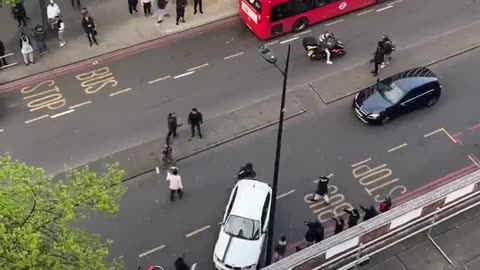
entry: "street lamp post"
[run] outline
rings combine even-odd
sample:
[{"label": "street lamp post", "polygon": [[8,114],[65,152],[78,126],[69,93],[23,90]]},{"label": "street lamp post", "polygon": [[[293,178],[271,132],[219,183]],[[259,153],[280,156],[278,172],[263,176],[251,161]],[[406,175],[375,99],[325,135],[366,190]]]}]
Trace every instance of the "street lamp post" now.
[{"label": "street lamp post", "polygon": [[288,74],[290,54],[290,44],[288,45],[285,69],[283,70],[277,66],[277,59],[273,53],[269,49],[264,46],[259,47],[258,51],[262,57],[269,63],[273,65],[282,73],[283,77],[283,83],[281,101],[278,130],[275,156],[274,171],[272,191],[272,203],[269,217],[269,221],[267,241],[266,258],[265,263],[267,266],[271,264],[272,259],[274,228],[275,219],[276,201],[278,185],[279,170],[280,162],[282,139],[284,118],[285,110],[285,104],[287,85]]}]

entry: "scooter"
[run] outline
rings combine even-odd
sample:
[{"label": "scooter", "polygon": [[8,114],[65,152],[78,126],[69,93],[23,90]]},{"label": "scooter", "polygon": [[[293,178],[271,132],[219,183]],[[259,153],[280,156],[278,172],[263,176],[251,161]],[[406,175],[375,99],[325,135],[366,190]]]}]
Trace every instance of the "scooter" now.
[{"label": "scooter", "polygon": [[[312,61],[319,60],[326,60],[326,53],[322,48],[321,50],[320,45],[314,37],[305,37],[302,41],[303,46],[307,53],[307,55]],[[334,58],[342,56],[346,54],[346,51],[343,44],[340,40],[337,39],[332,49],[330,49],[331,54],[331,58]]]}]

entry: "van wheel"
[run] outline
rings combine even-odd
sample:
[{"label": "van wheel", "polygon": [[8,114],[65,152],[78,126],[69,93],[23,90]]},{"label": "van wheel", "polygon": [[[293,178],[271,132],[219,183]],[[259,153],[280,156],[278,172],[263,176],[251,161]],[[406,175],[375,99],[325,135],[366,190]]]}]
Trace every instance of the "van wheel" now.
[{"label": "van wheel", "polygon": [[303,17],[301,18],[300,18],[295,22],[293,26],[293,30],[296,32],[299,32],[305,30],[308,26],[308,19],[304,17]]}]

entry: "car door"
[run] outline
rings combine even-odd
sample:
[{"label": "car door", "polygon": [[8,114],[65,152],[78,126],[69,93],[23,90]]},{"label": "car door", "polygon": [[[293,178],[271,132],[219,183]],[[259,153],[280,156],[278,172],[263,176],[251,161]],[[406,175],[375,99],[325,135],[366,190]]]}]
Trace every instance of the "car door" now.
[{"label": "car door", "polygon": [[422,99],[421,97],[423,92],[423,88],[421,87],[416,87],[408,92],[402,99],[398,104],[399,114],[403,114],[409,112],[410,112],[422,106]]}]

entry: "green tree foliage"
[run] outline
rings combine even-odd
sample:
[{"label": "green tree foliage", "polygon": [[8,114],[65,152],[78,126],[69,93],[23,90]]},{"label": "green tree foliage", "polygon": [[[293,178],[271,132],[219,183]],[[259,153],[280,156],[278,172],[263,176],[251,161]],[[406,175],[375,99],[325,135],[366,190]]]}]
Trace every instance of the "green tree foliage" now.
[{"label": "green tree foliage", "polygon": [[23,0],[0,0],[0,7],[3,6],[13,6],[17,3],[21,2]]},{"label": "green tree foliage", "polygon": [[120,200],[124,192],[121,182],[125,172],[116,165],[108,166],[106,173],[100,176],[90,171],[86,168],[81,170],[71,170],[66,173],[65,180],[60,181],[47,177],[43,169],[34,168],[8,157],[0,157],[0,269],[17,270],[37,269],[60,270],[97,270],[118,269],[122,267],[120,262],[110,258],[109,251],[112,242],[103,241],[101,237],[75,228],[74,224],[86,219],[92,214],[97,212],[114,215],[118,213]]}]

